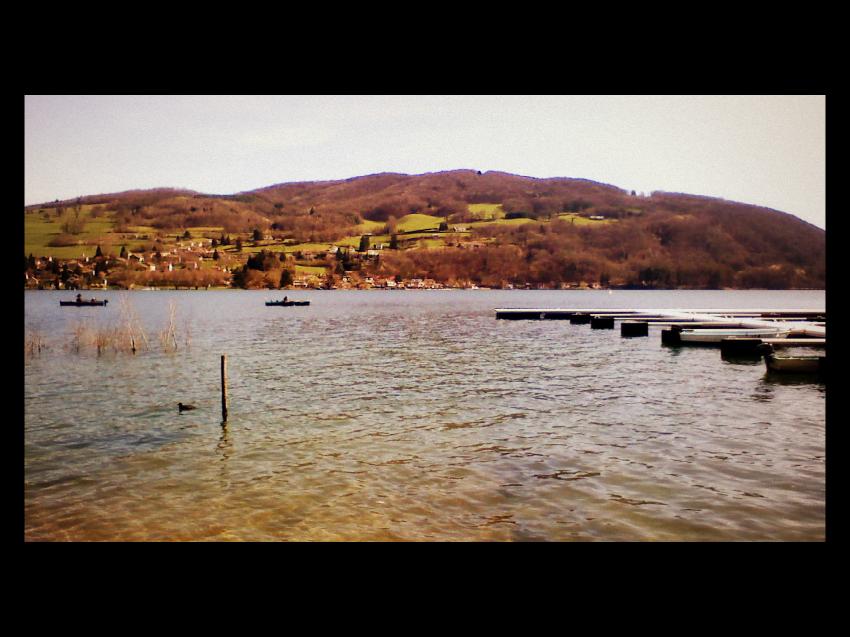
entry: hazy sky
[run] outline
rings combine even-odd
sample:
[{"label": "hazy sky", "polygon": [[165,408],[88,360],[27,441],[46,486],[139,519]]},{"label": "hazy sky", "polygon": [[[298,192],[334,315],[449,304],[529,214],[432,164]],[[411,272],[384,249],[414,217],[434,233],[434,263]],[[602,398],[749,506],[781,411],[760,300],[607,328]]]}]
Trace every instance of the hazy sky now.
[{"label": "hazy sky", "polygon": [[502,171],[536,177],[581,177],[640,191],[663,190],[713,196],[776,208],[825,228],[825,96],[25,96],[25,204],[84,195],[163,186],[182,187],[207,193],[228,194],[283,182],[339,179],[380,172],[420,173],[462,168]]}]

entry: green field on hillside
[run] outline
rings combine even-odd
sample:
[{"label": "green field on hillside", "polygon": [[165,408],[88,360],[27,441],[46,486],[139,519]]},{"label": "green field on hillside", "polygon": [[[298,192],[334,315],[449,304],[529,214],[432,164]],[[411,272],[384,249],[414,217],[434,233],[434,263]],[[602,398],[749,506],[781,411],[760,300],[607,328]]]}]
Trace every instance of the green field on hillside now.
[{"label": "green field on hillside", "polygon": [[423,249],[442,248],[446,246],[445,240],[441,238],[431,239],[433,238],[425,238],[416,240],[415,247],[418,248]]},{"label": "green field on hillside", "polygon": [[445,218],[415,213],[406,215],[398,220],[397,228],[399,232],[411,232],[438,228],[440,224],[445,221]]},{"label": "green field on hillside", "polygon": [[[351,236],[335,241],[334,240],[334,245],[340,247],[344,247],[356,250],[359,247],[362,234],[357,236]],[[378,241],[378,236],[370,236],[370,246]]]},{"label": "green field on hillside", "polygon": [[[140,235],[147,235],[152,241],[161,231],[149,226],[130,226],[130,233],[115,233],[114,212],[105,212],[97,218],[91,218],[91,205],[83,205],[80,211],[85,223],[84,231],[74,236],[78,244],[71,246],[52,247],[47,244],[62,233],[61,226],[65,218],[45,218],[38,209],[25,211],[25,255],[52,256],[63,259],[94,255],[99,244],[104,251],[118,252],[123,244],[133,251],[138,251]],[[257,247],[243,236],[243,253],[252,254],[264,250],[274,252],[327,252],[332,245],[356,250],[359,246],[362,234],[381,232],[386,223],[366,220],[357,228],[358,234],[327,243],[305,243],[288,245],[278,242],[262,243]],[[413,213],[400,218],[397,223],[400,243],[405,247],[442,247],[450,237],[444,236],[433,238],[429,235],[446,219],[442,217]],[[452,228],[471,228],[492,225],[520,225],[536,221],[528,218],[505,219],[505,214],[501,204],[482,203],[469,205],[470,212],[480,220],[467,223],[451,224]],[[193,239],[216,237],[224,233],[221,226],[197,226],[188,228]],[[579,225],[592,225],[612,223],[614,219],[594,220],[571,213],[561,213],[557,218]],[[182,229],[163,238],[166,249],[176,242],[182,241]],[[374,234],[370,236],[370,247],[380,244],[388,245],[391,236]],[[245,233],[228,233],[232,240]],[[232,245],[223,249],[232,254],[236,254]],[[45,209],[52,214],[53,209]]]},{"label": "green field on hillside", "polygon": [[357,225],[356,231],[360,234],[374,233],[382,231],[386,224],[386,222],[381,222],[369,220],[364,220],[358,227]]},{"label": "green field on hillside", "polygon": [[295,271],[296,275],[307,275],[322,276],[327,273],[327,268],[318,266],[309,266],[295,265]]},{"label": "green field on hillside", "polygon": [[600,220],[596,219],[591,219],[580,216],[574,213],[563,213],[558,215],[559,219],[578,225],[591,225],[608,224],[617,221],[616,219],[604,219]]},{"label": "green field on hillside", "polygon": [[158,234],[160,230],[151,226],[127,226],[128,230],[133,233],[143,235],[148,235],[152,237]]},{"label": "green field on hillside", "polygon": [[418,239],[431,238],[435,235],[441,236],[445,233],[438,233],[433,231],[431,232],[420,232],[402,235],[398,236],[399,242],[409,241],[411,240]]},{"label": "green field on hillside", "polygon": [[480,203],[476,204],[468,204],[468,210],[476,219],[485,220],[492,220],[503,219],[505,215],[502,204],[496,203]]},{"label": "green field on hillside", "polygon": [[187,228],[194,238],[203,238],[209,236],[208,238],[214,238],[218,239],[223,232],[223,226],[196,226]]},{"label": "green field on hillside", "polygon": [[452,224],[455,226],[478,227],[496,225],[521,225],[527,223],[532,223],[536,221],[528,218],[517,218],[513,219],[501,219],[490,221],[481,221],[462,224]]},{"label": "green field on hillside", "polygon": [[[361,236],[357,236],[355,237],[348,237],[335,241],[334,245],[356,250],[360,246]],[[391,239],[390,235],[374,235],[369,237],[369,248],[373,249],[375,245],[384,243],[383,244],[387,245]],[[399,242],[404,238],[399,235]]]},{"label": "green field on hillside", "polygon": [[[243,247],[242,252],[246,254],[255,254],[262,251],[278,253],[279,252],[292,252],[297,251],[289,248],[295,248],[298,246],[291,246],[280,243],[263,244],[257,245],[249,244],[243,241]],[[224,249],[234,253],[235,254],[240,254],[235,251],[235,247],[231,244],[230,246],[226,246]],[[325,247],[322,249],[327,249],[327,244],[320,244]]]},{"label": "green field on hillside", "polygon": [[[82,206],[80,217],[85,223],[84,231],[72,236],[78,241],[77,245],[56,247],[48,246],[49,242],[63,233],[61,226],[69,214],[59,218],[51,217],[46,220],[38,210],[25,211],[24,240],[24,250],[26,255],[43,256],[53,256],[59,258],[77,258],[82,255],[94,256],[98,245],[116,245],[126,240],[123,235],[113,233],[114,221],[112,213],[105,213],[96,219],[90,216],[91,206]],[[52,209],[47,209],[52,213]]]},{"label": "green field on hillside", "polygon": [[283,251],[288,253],[297,252],[317,252],[328,251],[332,245],[331,243],[303,243],[297,244],[283,246]]}]

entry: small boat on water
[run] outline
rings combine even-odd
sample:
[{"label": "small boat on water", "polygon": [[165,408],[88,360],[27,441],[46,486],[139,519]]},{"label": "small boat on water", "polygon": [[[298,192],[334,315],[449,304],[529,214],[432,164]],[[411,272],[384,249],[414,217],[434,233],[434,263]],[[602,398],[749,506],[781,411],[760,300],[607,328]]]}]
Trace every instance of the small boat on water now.
[{"label": "small boat on water", "polygon": [[60,301],[60,306],[72,306],[76,307],[87,306],[104,306],[108,303],[108,299],[101,300],[97,300],[93,298],[86,300],[82,299],[80,294],[78,294],[76,300],[72,301]]},{"label": "small boat on water", "polygon": [[773,353],[769,353],[764,356],[767,369],[772,372],[799,374],[812,374],[825,372],[826,356],[778,356]]},{"label": "small boat on water", "polygon": [[281,300],[276,301],[266,301],[265,304],[267,306],[282,306],[286,307],[293,306],[310,306],[310,301]]}]

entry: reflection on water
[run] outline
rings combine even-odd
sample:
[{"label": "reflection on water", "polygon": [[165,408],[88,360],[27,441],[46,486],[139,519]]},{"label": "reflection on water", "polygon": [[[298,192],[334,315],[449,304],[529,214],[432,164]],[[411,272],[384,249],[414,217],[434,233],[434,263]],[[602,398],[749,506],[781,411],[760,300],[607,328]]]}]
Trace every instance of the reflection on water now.
[{"label": "reflection on water", "polygon": [[754,388],[752,396],[753,400],[761,402],[764,402],[772,400],[774,396],[773,388],[768,384],[763,382]]},{"label": "reflection on water", "polygon": [[738,365],[760,366],[764,366],[764,361],[761,355],[728,354],[721,353],[721,360],[729,364]]},{"label": "reflection on water", "polygon": [[[629,540],[824,539],[824,384],[767,378],[763,365],[725,363],[716,348],[661,347],[658,329],[647,338],[623,339],[619,333],[561,321],[495,321],[494,307],[820,307],[823,293],[633,292],[310,292],[308,308],[265,308],[263,292],[217,292],[139,292],[129,295],[149,335],[161,328],[173,299],[181,321],[191,316],[191,348],[130,355],[70,354],[59,347],[29,359],[25,368],[25,537],[30,540]],[[59,293],[26,293],[26,322],[61,340],[77,319],[109,321],[101,308],[58,308]],[[228,353],[228,423],[221,425],[219,369],[221,353]],[[195,404],[199,409],[178,414],[177,402]]]},{"label": "reflection on water", "polygon": [[222,424],[221,429],[221,436],[217,448],[223,461],[226,461],[229,456],[231,449],[231,443],[228,437],[228,429],[226,424]]},{"label": "reflection on water", "polygon": [[770,384],[791,386],[798,385],[807,385],[812,386],[819,392],[825,393],[826,389],[825,379],[817,374],[797,374],[766,371],[763,377],[764,384]]}]

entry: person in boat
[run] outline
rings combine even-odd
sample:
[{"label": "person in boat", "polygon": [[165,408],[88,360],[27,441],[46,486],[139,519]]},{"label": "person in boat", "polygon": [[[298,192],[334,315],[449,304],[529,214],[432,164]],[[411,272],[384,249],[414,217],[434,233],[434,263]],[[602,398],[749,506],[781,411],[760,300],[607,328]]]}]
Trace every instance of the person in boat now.
[{"label": "person in boat", "polygon": [[79,292],[76,297],[76,301],[77,303],[81,303],[82,301],[81,295]]},{"label": "person in boat", "polygon": [[283,300],[283,301],[285,304],[288,300],[288,296],[285,295],[284,299]]}]

